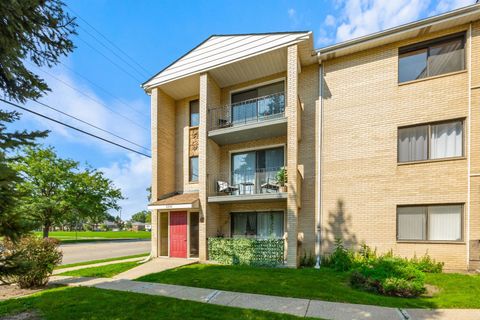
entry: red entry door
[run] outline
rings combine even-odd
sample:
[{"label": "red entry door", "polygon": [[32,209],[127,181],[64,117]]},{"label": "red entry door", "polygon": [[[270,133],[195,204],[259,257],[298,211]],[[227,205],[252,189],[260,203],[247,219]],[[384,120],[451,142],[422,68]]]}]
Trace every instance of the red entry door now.
[{"label": "red entry door", "polygon": [[181,212],[170,212],[170,257],[187,258],[187,212],[183,211]]}]

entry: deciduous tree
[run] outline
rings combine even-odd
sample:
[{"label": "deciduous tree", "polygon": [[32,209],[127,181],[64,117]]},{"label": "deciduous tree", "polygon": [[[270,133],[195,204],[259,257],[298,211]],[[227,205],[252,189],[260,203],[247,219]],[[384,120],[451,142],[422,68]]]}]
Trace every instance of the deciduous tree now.
[{"label": "deciduous tree", "polygon": [[28,147],[14,165],[14,169],[22,174],[23,180],[17,186],[25,195],[21,201],[21,211],[28,213],[33,222],[42,227],[44,238],[48,237],[49,231],[53,225],[61,223],[73,213],[78,215],[79,219],[87,219],[101,222],[106,218],[109,209],[119,210],[118,200],[122,199],[121,191],[115,188],[110,180],[104,177],[102,172],[89,168],[81,171],[79,163],[70,159],[63,159],[57,156],[53,148]]}]

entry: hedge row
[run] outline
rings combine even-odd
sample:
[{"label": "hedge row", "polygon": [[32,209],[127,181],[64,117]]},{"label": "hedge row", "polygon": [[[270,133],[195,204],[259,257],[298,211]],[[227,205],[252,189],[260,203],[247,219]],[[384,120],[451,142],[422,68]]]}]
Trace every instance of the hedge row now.
[{"label": "hedge row", "polygon": [[284,239],[260,239],[238,238],[208,238],[208,244],[209,260],[211,260],[222,264],[233,265],[242,264],[240,265],[263,266],[276,266],[284,263]]}]

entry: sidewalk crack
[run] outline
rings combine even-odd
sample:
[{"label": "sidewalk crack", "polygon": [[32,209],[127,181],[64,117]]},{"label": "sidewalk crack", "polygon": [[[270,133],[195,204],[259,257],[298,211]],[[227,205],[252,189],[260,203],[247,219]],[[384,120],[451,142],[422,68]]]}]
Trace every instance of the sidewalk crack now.
[{"label": "sidewalk crack", "polygon": [[305,312],[304,317],[307,317],[308,312],[310,304],[312,300],[308,300],[308,302],[307,307]]},{"label": "sidewalk crack", "polygon": [[406,310],[401,308],[398,308],[396,309],[401,319],[402,320],[409,320],[413,319],[411,317]]}]

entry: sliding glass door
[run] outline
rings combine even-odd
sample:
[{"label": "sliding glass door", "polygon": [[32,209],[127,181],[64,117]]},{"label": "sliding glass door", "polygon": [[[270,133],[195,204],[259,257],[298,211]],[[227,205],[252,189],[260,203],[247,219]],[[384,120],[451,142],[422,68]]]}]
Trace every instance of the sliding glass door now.
[{"label": "sliding glass door", "polygon": [[283,113],[285,104],[284,97],[284,82],[280,81],[275,83],[259,87],[236,93],[231,95],[231,112],[233,125],[255,121],[257,121],[261,118],[270,117]]},{"label": "sliding glass door", "polygon": [[260,238],[264,239],[269,238],[283,238],[284,234],[284,212],[280,211],[273,211],[269,212],[231,212],[231,236],[234,238],[245,237]]},{"label": "sliding glass door", "polygon": [[258,193],[262,192],[261,186],[271,180],[275,180],[277,172],[284,166],[284,148],[282,147],[252,151],[241,152],[232,154],[231,163],[231,169],[232,185],[238,186],[237,194],[241,194]]}]

